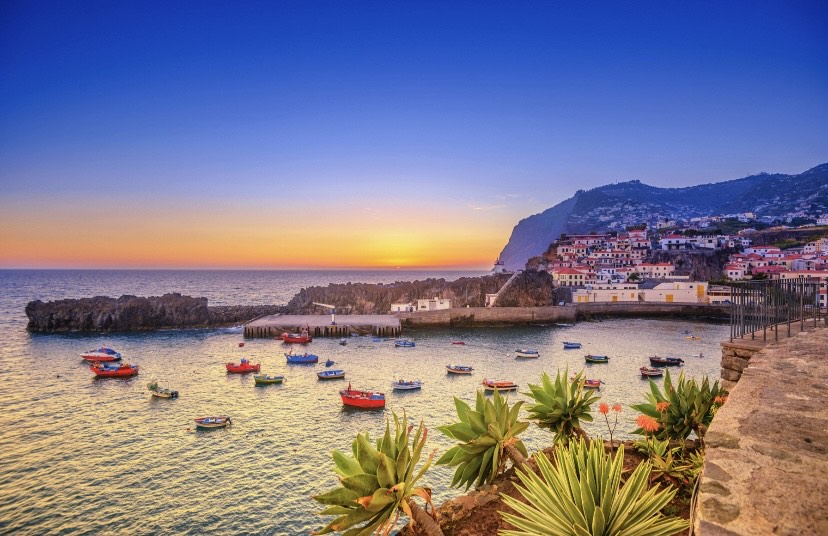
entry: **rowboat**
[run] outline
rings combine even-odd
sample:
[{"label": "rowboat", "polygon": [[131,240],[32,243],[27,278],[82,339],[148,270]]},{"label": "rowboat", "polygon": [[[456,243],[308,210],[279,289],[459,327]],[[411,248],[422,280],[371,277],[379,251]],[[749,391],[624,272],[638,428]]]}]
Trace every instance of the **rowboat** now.
[{"label": "rowboat", "polygon": [[81,354],[82,359],[88,362],[112,362],[121,360],[122,358],[120,353],[110,348],[102,347],[101,348]]},{"label": "rowboat", "polygon": [[194,420],[198,429],[209,429],[222,428],[232,424],[231,418],[228,416],[213,416],[209,417],[205,417],[195,418]]},{"label": "rowboat", "polygon": [[485,391],[492,391],[496,390],[503,391],[510,391],[518,389],[518,385],[512,381],[506,380],[494,380],[484,379],[482,382]]},{"label": "rowboat", "polygon": [[397,339],[394,343],[395,347],[415,347],[415,343],[413,340],[409,339]]},{"label": "rowboat", "polygon": [[447,373],[454,374],[461,374],[468,375],[472,374],[474,369],[470,366],[456,365],[446,365]]},{"label": "rowboat", "polygon": [[167,388],[159,387],[155,380],[147,385],[153,397],[164,398],[178,398],[178,391]]},{"label": "rowboat", "polygon": [[577,342],[572,342],[564,341],[563,344],[563,348],[566,349],[578,349],[582,347],[581,343]]},{"label": "rowboat", "polygon": [[644,366],[640,368],[640,372],[642,377],[661,377],[663,374],[663,370],[658,368]]},{"label": "rowboat", "polygon": [[681,358],[675,357],[670,357],[650,356],[649,358],[651,365],[656,366],[678,366],[682,365],[685,361]]},{"label": "rowboat", "polygon": [[608,363],[609,357],[605,355],[586,355],[585,358],[586,362],[591,363]]},{"label": "rowboat", "polygon": [[300,333],[290,333],[284,332],[280,337],[284,343],[296,343],[301,344],[308,343],[312,342],[312,336],[309,335],[309,331],[307,329],[303,329]]},{"label": "rowboat", "polygon": [[98,377],[130,377],[138,373],[138,366],[123,363],[117,364],[108,364],[97,362],[90,366],[90,370]]},{"label": "rowboat", "polygon": [[465,345],[465,342],[463,341],[453,341],[452,344],[455,345]]},{"label": "rowboat", "polygon": [[266,385],[279,384],[283,383],[285,377],[282,375],[254,375],[254,381],[256,385]]},{"label": "rowboat", "polygon": [[534,349],[515,349],[515,356],[519,358],[539,358],[539,352]]},{"label": "rowboat", "polygon": [[383,408],[385,405],[385,397],[384,393],[369,391],[355,390],[351,388],[350,382],[348,388],[339,391],[341,398],[344,405],[364,409],[370,409]]},{"label": "rowboat", "polygon": [[345,377],[345,371],[341,369],[334,369],[332,370],[328,370],[317,372],[317,375],[320,380],[341,379]]},{"label": "rowboat", "polygon": [[394,390],[416,390],[421,389],[423,381],[419,380],[406,381],[401,379],[400,379],[391,383]]},{"label": "rowboat", "polygon": [[250,363],[246,358],[242,358],[241,362],[237,364],[230,362],[226,363],[226,369],[228,373],[239,373],[260,372],[260,363],[254,364]]},{"label": "rowboat", "polygon": [[326,359],[325,365],[326,367],[330,367],[336,363],[333,360],[329,359],[327,361]]},{"label": "rowboat", "polygon": [[288,364],[303,364],[318,363],[318,356],[314,354],[291,354],[287,353],[285,354]]},{"label": "rowboat", "polygon": [[600,389],[602,382],[600,379],[585,379],[584,382],[584,388],[587,389]]}]

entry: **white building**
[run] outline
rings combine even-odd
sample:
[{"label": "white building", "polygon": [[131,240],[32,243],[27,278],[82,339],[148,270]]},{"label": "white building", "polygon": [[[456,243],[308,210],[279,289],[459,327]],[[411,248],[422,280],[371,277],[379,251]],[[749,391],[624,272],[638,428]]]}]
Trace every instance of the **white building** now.
[{"label": "white building", "polygon": [[628,302],[639,302],[639,296],[638,285],[634,283],[622,283],[620,284],[614,284],[589,286],[585,288],[573,290],[572,297],[574,303],[605,303]]},{"label": "white building", "polygon": [[684,236],[680,235],[668,235],[660,239],[660,246],[662,250],[679,250],[688,249],[689,247],[688,239]]},{"label": "white building", "polygon": [[672,281],[658,284],[651,288],[643,288],[639,290],[641,301],[648,302],[677,303],[707,303],[707,282]]},{"label": "white building", "polygon": [[820,216],[817,220],[817,225],[828,225],[828,213],[824,215]]},{"label": "white building", "polygon": [[417,308],[412,304],[407,302],[405,303],[392,303],[391,308],[391,312],[414,312]]},{"label": "white building", "polygon": [[431,299],[418,299],[416,311],[426,311],[450,309],[451,307],[451,300],[435,297]]}]

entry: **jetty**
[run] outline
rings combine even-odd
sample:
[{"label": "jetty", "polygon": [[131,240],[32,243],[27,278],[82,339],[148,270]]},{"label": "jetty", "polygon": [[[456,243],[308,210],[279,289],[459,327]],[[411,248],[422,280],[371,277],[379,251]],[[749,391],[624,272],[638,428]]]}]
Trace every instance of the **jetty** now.
[{"label": "jetty", "polygon": [[401,333],[400,319],[392,315],[336,315],[336,324],[331,323],[331,315],[302,315],[277,314],[263,316],[244,324],[244,336],[250,338],[266,338],[278,336],[285,332],[298,332],[306,328],[313,337],[346,337],[352,334],[367,335],[373,335],[381,337],[399,337]]}]

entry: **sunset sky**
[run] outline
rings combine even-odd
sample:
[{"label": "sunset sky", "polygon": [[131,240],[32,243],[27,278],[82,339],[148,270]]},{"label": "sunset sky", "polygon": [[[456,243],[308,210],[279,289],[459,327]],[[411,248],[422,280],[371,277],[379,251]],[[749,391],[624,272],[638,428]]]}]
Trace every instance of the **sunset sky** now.
[{"label": "sunset sky", "polygon": [[47,2],[7,0],[0,4],[0,268],[261,268],[400,267],[489,268],[518,221],[568,198],[577,190],[632,178],[664,188],[725,180],[762,172],[799,173],[828,159],[828,2],[809,2],[379,2]]}]

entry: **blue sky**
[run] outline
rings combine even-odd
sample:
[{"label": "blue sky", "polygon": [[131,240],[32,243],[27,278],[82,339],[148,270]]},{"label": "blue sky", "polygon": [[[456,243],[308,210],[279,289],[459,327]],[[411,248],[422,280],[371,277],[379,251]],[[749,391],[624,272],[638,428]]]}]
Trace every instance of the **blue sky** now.
[{"label": "blue sky", "polygon": [[[737,178],[761,171],[797,173],[828,160],[828,2],[587,2],[583,3],[477,2],[17,2],[0,3],[0,210],[7,214],[52,213],[61,204],[116,206],[136,222],[149,205],[157,211],[188,207],[184,226],[199,212],[216,214],[210,224],[253,216],[254,225],[285,225],[266,216],[279,211],[291,219],[314,218],[356,240],[365,229],[350,224],[371,214],[377,221],[454,213],[458,219],[440,219],[446,229],[482,218],[464,233],[495,233],[487,258],[497,254],[516,221],[571,196],[575,190],[631,178],[659,186],[681,186]],[[0,228],[13,225],[0,215]],[[294,221],[284,232],[299,232]]]}]

